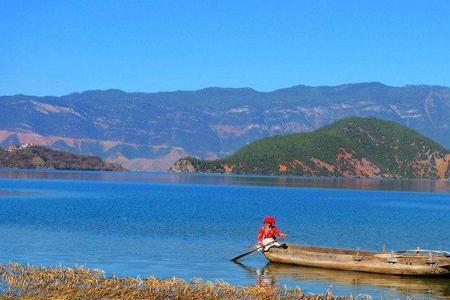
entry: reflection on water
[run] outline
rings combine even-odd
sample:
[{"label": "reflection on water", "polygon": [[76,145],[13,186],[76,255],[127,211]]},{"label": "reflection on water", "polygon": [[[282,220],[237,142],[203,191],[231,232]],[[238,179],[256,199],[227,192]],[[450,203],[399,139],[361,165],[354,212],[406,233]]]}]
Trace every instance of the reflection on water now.
[{"label": "reflection on water", "polygon": [[412,180],[374,179],[329,178],[317,177],[290,177],[268,176],[250,176],[228,175],[200,174],[183,174],[161,173],[139,172],[119,172],[73,171],[35,170],[20,170],[0,169],[0,178],[23,179],[52,179],[75,180],[91,180],[110,181],[133,182],[181,183],[198,184],[225,185],[244,185],[267,186],[300,187],[346,188],[352,189],[406,191],[431,192],[450,193],[450,181],[446,180],[428,180],[424,179]]},{"label": "reflection on water", "polygon": [[359,292],[359,287],[366,286],[372,286],[381,288],[390,289],[396,294],[395,298],[402,297],[406,297],[416,299],[426,299],[431,298],[436,299],[450,299],[450,279],[440,278],[417,278],[413,277],[389,275],[365,273],[307,267],[286,264],[268,263],[263,268],[257,268],[248,266],[240,262],[235,262],[238,266],[247,271],[249,275],[256,277],[256,285],[266,287],[278,284],[287,280],[298,282],[299,286],[301,287],[309,282],[316,283],[321,281],[326,284],[351,286],[355,296]]},{"label": "reflection on water", "polygon": [[272,263],[267,265],[267,270],[275,276],[286,276],[298,281],[315,280],[324,280],[334,282],[337,284],[346,284],[356,286],[373,285],[383,287],[395,288],[401,292],[408,294],[432,294],[436,296],[450,297],[450,279],[422,278],[418,278],[403,276],[364,273],[362,272],[353,272],[304,267],[281,264],[274,264]]},{"label": "reflection on water", "polygon": [[24,196],[33,194],[33,192],[24,191],[10,190],[4,190],[0,189],[0,197],[5,196]]}]

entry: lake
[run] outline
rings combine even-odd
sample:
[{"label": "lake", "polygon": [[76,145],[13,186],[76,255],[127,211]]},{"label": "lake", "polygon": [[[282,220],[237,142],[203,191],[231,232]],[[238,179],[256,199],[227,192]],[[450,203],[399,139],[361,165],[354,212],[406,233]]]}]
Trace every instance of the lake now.
[{"label": "lake", "polygon": [[308,293],[324,293],[330,286],[336,295],[370,295],[387,299],[450,299],[450,279],[437,280],[378,275],[271,264],[259,253],[244,258],[239,265],[228,260],[252,246],[264,215],[275,215],[279,229],[289,234],[286,242],[324,246],[380,250],[385,242],[389,250],[402,250],[416,248],[450,250],[450,185],[449,181],[415,180],[366,180],[348,179],[257,177],[205,175],[181,175],[160,173],[40,171],[0,170],[0,262],[6,263],[11,261],[39,265],[85,266],[91,268],[99,268],[119,276],[156,276],[162,278],[176,276],[189,280],[198,277],[208,280],[224,280],[233,284],[248,285],[263,281],[272,284],[297,286]]}]

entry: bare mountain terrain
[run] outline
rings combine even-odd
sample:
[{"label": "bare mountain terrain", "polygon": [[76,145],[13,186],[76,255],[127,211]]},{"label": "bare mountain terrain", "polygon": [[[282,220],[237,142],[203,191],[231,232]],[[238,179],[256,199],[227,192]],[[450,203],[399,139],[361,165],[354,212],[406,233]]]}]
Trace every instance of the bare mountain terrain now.
[{"label": "bare mountain terrain", "polygon": [[373,117],[398,122],[437,141],[445,147],[450,148],[450,87],[420,85],[397,87],[386,86],[380,83],[360,83],[335,86],[313,87],[301,85],[269,92],[261,92],[248,88],[208,88],[200,90],[151,93],[127,93],[119,90],[89,91],[58,97],[43,97],[20,95],[0,97],[0,147],[6,147],[12,144],[31,143],[82,154],[96,155],[113,162],[118,162],[128,168],[138,170],[166,170],[179,158],[189,156],[211,159],[223,157],[259,138],[292,133],[311,131],[348,116]]}]

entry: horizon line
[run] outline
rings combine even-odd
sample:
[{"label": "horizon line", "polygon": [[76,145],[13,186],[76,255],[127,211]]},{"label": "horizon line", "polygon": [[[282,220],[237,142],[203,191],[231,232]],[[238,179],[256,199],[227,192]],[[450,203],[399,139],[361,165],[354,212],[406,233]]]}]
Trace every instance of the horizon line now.
[{"label": "horizon line", "polygon": [[53,97],[57,98],[64,97],[76,94],[81,94],[89,92],[101,92],[116,91],[124,93],[133,94],[154,94],[165,93],[188,92],[197,92],[211,89],[234,90],[250,90],[259,93],[270,93],[282,90],[290,89],[298,87],[313,88],[337,88],[346,86],[367,85],[378,85],[390,88],[422,87],[429,87],[449,89],[450,86],[439,85],[429,84],[407,84],[399,86],[386,84],[379,81],[367,81],[365,82],[357,82],[345,83],[334,85],[310,85],[298,84],[286,87],[278,88],[273,90],[265,91],[257,90],[251,87],[231,87],[211,86],[202,88],[194,89],[165,90],[153,91],[128,91],[121,89],[116,88],[98,89],[90,89],[63,94],[58,96],[56,95],[35,95],[19,93],[15,94],[4,95],[0,95],[0,97],[12,97],[16,96],[37,97],[42,98],[49,97]]}]

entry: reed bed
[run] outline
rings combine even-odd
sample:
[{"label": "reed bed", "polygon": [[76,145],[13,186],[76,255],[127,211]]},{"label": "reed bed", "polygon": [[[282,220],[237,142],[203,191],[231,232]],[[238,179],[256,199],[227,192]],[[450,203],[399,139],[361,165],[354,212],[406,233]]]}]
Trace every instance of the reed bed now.
[{"label": "reed bed", "polygon": [[0,265],[0,300],[13,299],[91,299],[208,299],[273,299],[334,300],[355,299],[351,297],[335,297],[329,292],[323,295],[312,295],[304,294],[299,288],[267,287],[252,286],[240,287],[234,286],[221,281],[213,282],[196,279],[190,282],[175,278],[161,280],[153,277],[144,279],[134,278],[120,278],[113,276],[106,277],[104,272],[97,269],[54,267],[27,266],[12,263],[5,265]]}]

